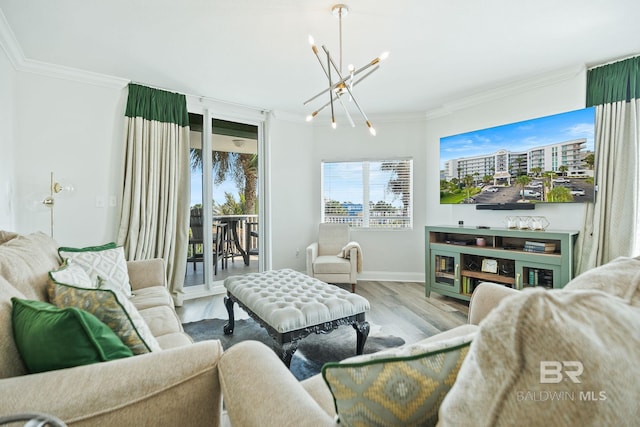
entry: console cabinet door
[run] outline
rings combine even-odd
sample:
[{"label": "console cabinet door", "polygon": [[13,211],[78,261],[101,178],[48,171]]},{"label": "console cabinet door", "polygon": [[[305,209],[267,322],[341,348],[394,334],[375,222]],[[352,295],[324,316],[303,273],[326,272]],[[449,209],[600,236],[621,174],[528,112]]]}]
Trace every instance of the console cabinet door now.
[{"label": "console cabinet door", "polygon": [[550,289],[554,288],[563,287],[560,283],[560,266],[550,264],[518,261],[515,263],[516,271],[516,288],[521,289],[529,287],[542,287]]},{"label": "console cabinet door", "polygon": [[449,294],[451,293],[456,294],[460,294],[460,254],[441,251],[433,251],[431,261],[431,276],[432,289]]}]

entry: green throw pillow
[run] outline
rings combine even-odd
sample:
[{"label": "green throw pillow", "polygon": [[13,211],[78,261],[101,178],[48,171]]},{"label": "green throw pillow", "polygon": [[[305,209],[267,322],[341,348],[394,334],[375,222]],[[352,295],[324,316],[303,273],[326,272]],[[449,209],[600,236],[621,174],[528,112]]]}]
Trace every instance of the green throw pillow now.
[{"label": "green throw pillow", "polygon": [[12,325],[15,342],[24,363],[30,373],[34,373],[118,359],[134,355],[110,328],[89,313],[74,307],[62,309],[41,301],[31,301],[12,297]]},{"label": "green throw pillow", "polygon": [[372,354],[350,358],[338,363],[328,363],[323,366],[322,375],[332,393],[340,424],[346,426],[405,426],[410,425],[435,426],[437,422],[439,406],[455,381],[459,369],[467,353],[474,333],[445,341],[425,344],[415,344]]},{"label": "green throw pillow", "polygon": [[71,260],[72,264],[76,264],[82,267],[90,277],[92,282],[102,289],[111,289],[121,291],[128,297],[132,295],[124,249],[118,246],[114,243],[109,243],[101,246],[94,246],[81,248],[61,247],[57,250],[60,256],[63,260]]}]

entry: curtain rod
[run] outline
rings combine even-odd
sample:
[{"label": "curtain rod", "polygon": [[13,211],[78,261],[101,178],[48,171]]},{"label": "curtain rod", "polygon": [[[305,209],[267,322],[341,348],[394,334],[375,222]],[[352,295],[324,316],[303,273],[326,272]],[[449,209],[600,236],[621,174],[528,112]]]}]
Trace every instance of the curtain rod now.
[{"label": "curtain rod", "polygon": [[599,64],[589,67],[587,67],[587,70],[591,70],[600,67],[610,65],[614,63],[620,62],[623,61],[637,57],[640,57],[640,54],[634,54],[629,56],[628,56],[608,61],[609,62]]}]

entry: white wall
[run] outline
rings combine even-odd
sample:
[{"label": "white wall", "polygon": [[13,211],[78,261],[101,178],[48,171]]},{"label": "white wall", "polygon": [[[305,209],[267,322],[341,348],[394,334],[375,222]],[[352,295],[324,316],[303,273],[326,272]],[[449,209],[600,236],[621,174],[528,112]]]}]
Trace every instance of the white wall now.
[{"label": "white wall", "polygon": [[344,126],[332,131],[327,119],[324,126],[320,118],[314,128],[314,149],[312,162],[309,166],[310,180],[308,189],[313,195],[311,209],[312,217],[315,221],[308,226],[315,231],[320,218],[321,206],[320,181],[321,160],[382,159],[397,157],[411,157],[414,162],[414,225],[412,230],[352,230],[352,239],[359,242],[363,250],[364,257],[362,279],[413,281],[424,280],[424,252],[423,248],[426,207],[426,172],[425,167],[427,152],[425,141],[425,117],[406,116],[400,119],[374,120],[378,136],[372,137],[364,125],[354,127]]},{"label": "white wall", "polygon": [[[269,125],[271,233],[272,268],[292,268],[305,271],[305,248],[316,236],[321,211],[320,164],[322,160],[337,160],[405,156],[414,158],[414,229],[401,231],[353,230],[353,238],[361,243],[365,255],[363,279],[399,280],[424,280],[424,225],[454,224],[463,219],[467,225],[502,226],[506,211],[476,211],[473,206],[439,205],[439,137],[584,107],[584,72],[549,84],[536,85],[505,97],[474,104],[435,118],[407,116],[401,119],[375,120],[378,136],[371,137],[364,126],[353,128],[344,126],[335,131],[320,123],[313,125],[276,117]],[[21,232],[50,231],[48,210],[32,203],[48,193],[50,171],[55,172],[58,181],[74,183],[75,194],[59,196],[56,207],[56,239],[59,244],[78,246],[98,244],[115,239],[118,225],[123,157],[123,117],[126,95],[126,88],[50,77],[23,71],[15,72],[4,56],[0,55],[0,90],[14,95],[0,97],[0,197],[0,226]],[[547,216],[553,229],[578,229],[584,217],[584,205],[546,205],[535,210],[535,214]],[[18,197],[12,205],[5,199],[8,188]],[[105,207],[96,207],[97,197],[107,202]],[[117,197],[117,206],[108,206],[111,197]]]},{"label": "white wall", "polygon": [[14,91],[15,79],[15,71],[4,50],[0,47],[0,230],[13,230],[15,227],[15,201],[14,156],[13,151],[14,141],[14,105],[15,95]]},{"label": "white wall", "polygon": [[320,219],[320,209],[314,209],[316,198],[313,189],[319,185],[319,174],[315,174],[313,170],[314,159],[313,154],[313,128],[304,123],[279,119],[276,113],[276,118],[269,123],[270,134],[268,138],[271,176],[268,184],[271,202],[271,243],[272,269],[289,268],[300,271],[306,271],[305,250],[317,234],[315,230]]},{"label": "white wall", "polygon": [[[55,239],[61,245],[79,246],[100,244],[115,240],[119,215],[124,139],[123,122],[126,89],[45,76],[28,72],[18,72],[16,80],[14,157],[17,200],[15,230],[22,233],[37,231],[49,232],[49,210],[37,202],[49,193],[50,172],[54,172],[57,182],[74,184],[75,190],[72,194],[61,193],[56,197],[55,216]],[[109,206],[111,197],[117,198],[117,206]],[[105,202],[104,207],[97,207],[97,197]]]},{"label": "white wall", "polygon": [[439,205],[439,141],[441,137],[578,109],[585,107],[586,79],[585,70],[560,74],[556,79],[551,78],[540,84],[523,85],[519,92],[512,91],[506,96],[479,103],[475,102],[467,108],[459,108],[455,111],[427,121],[426,141],[428,148],[427,161],[425,165],[427,172],[427,199],[426,224],[431,225],[456,225],[460,219],[468,226],[486,225],[493,227],[504,227],[504,217],[511,215],[539,215],[547,217],[550,222],[549,229],[564,230],[580,230],[586,209],[584,204],[557,204],[537,205],[534,211],[498,211],[476,210],[474,205]]}]

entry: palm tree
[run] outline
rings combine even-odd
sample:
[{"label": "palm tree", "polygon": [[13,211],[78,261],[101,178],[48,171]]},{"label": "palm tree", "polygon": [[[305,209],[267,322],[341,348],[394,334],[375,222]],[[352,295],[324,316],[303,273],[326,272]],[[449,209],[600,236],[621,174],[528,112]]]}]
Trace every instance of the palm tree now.
[{"label": "palm tree", "polygon": [[470,189],[473,184],[474,180],[473,176],[471,175],[466,175],[463,179],[463,183],[464,183],[467,195],[467,199],[470,199]]},{"label": "palm tree", "polygon": [[527,175],[520,175],[515,179],[515,183],[520,187],[521,191],[522,201],[526,201],[525,200],[524,192],[525,186],[529,184],[531,180]]},{"label": "palm tree", "polygon": [[[252,214],[256,213],[255,205],[257,189],[258,159],[257,154],[249,154],[233,152],[219,151],[212,151],[212,161],[214,177],[214,183],[219,185],[228,178],[232,178],[241,190],[245,200],[245,214]],[[192,170],[200,170],[202,167],[202,150],[198,149],[190,149],[190,158]]]},{"label": "palm tree", "polygon": [[584,161],[589,169],[593,169],[594,167],[594,163],[595,157],[594,153],[590,153],[585,156]]},{"label": "palm tree", "polygon": [[573,202],[573,197],[569,189],[565,187],[555,187],[547,193],[547,201],[552,202]]},{"label": "palm tree", "polygon": [[560,173],[561,171],[562,176],[566,176],[566,172],[568,171],[568,167],[566,165],[561,165],[558,169]]},{"label": "palm tree", "polygon": [[407,184],[409,182],[407,178],[410,171],[410,166],[409,161],[403,160],[397,161],[383,162],[380,168],[384,171],[389,171],[392,173],[387,185],[388,190],[394,194],[399,196],[402,202],[403,208],[402,214],[406,216],[409,212],[411,198],[411,194]]}]

